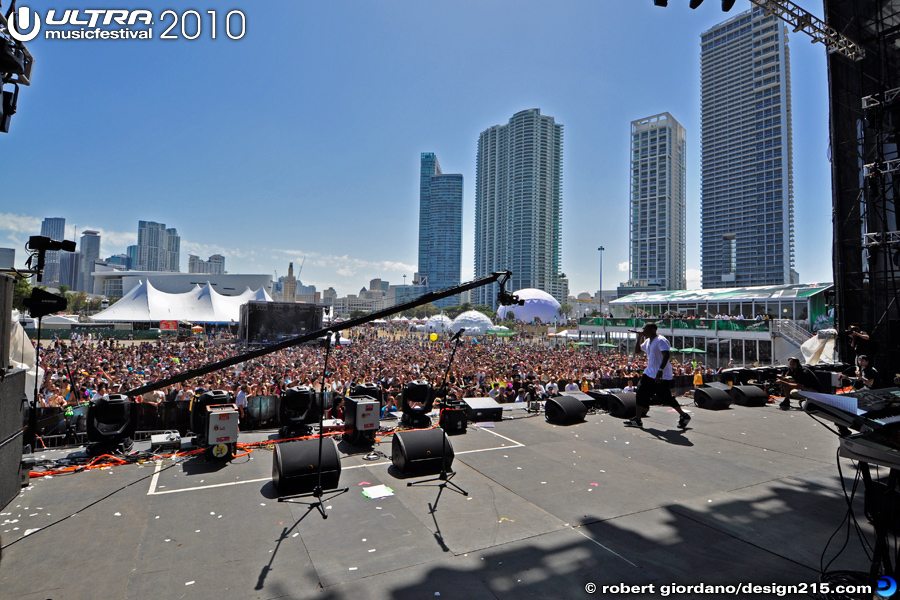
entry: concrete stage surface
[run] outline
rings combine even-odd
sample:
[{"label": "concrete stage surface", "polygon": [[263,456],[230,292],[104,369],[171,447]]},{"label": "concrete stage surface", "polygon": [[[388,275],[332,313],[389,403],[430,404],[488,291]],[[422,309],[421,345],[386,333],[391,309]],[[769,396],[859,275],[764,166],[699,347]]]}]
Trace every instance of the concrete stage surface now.
[{"label": "concrete stage surface", "polygon": [[[689,407],[694,418],[686,432],[676,429],[677,413],[653,406],[642,430],[625,428],[622,421],[603,413],[589,414],[581,424],[558,426],[506,404],[503,421],[450,437],[456,453],[454,481],[470,495],[429,485],[406,486],[422,477],[402,478],[387,459],[363,460],[369,449],[340,444],[342,463],[341,485],[351,490],[326,502],[328,520],[301,503],[279,503],[271,480],[272,452],[263,448],[230,462],[208,463],[202,458],[125,466],[36,479],[3,509],[0,596],[6,599],[141,599],[303,598],[340,599],[426,598],[457,599],[589,598],[588,583],[597,585],[594,597],[660,598],[665,585],[806,584],[818,583],[821,557],[833,532],[840,530],[826,552],[826,563],[841,549],[848,526],[840,526],[848,510],[836,464],[837,436],[800,410],[783,411],[771,406],[710,411]],[[829,568],[868,571],[870,564],[854,532],[849,543]],[[363,488],[385,483],[395,494],[381,499],[365,498]],[[863,531],[871,536],[871,528],[862,515],[862,485],[854,504]],[[241,443],[275,438],[274,431],[241,434]],[[601,587],[624,583],[644,590],[604,594]],[[853,462],[840,459],[849,490],[856,472]],[[717,598],[726,594],[671,593],[668,597]],[[774,598],[776,593],[738,593],[730,598]],[[385,435],[375,449],[391,455],[391,437]],[[73,450],[39,451],[38,456],[63,458]],[[785,597],[810,597],[806,592]]]}]

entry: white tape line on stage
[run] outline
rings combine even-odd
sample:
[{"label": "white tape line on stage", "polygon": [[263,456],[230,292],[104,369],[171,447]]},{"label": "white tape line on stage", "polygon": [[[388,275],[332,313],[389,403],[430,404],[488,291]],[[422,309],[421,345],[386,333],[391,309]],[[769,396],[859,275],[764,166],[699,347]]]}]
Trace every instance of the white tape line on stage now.
[{"label": "white tape line on stage", "polygon": [[[177,489],[157,491],[157,486],[160,472],[162,468],[162,462],[157,462],[147,495],[162,495],[194,491],[239,485],[249,483],[258,483],[267,481],[271,481],[271,477],[239,481]],[[512,445],[464,451],[455,453],[456,456],[467,454],[499,450],[505,450],[518,447],[525,447],[522,443],[487,429],[480,429],[510,442]],[[385,461],[365,464],[342,467],[342,470],[347,470],[367,467],[382,466],[388,466],[393,462]]]}]

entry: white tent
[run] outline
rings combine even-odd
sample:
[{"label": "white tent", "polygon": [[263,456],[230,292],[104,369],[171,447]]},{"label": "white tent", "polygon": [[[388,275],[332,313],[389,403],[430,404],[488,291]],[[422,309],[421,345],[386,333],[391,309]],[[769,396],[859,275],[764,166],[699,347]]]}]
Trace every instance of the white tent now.
[{"label": "white tent", "polygon": [[93,315],[93,320],[102,322],[115,321],[144,322],[148,321],[181,320],[197,323],[238,323],[241,306],[249,301],[273,301],[263,288],[253,292],[248,288],[239,296],[226,296],[217,292],[210,285],[196,286],[186,293],[168,293],[157,290],[147,281],[143,280],[123,298],[105,310]]},{"label": "white tent", "polygon": [[463,335],[470,336],[484,335],[492,325],[490,319],[482,313],[477,311],[467,311],[461,314],[450,324],[449,329],[454,333],[458,332],[461,328],[466,328]]},{"label": "white tent", "polygon": [[430,333],[443,333],[449,330],[452,320],[448,317],[442,314],[438,315],[435,315],[429,318],[425,324],[425,328],[424,331]]},{"label": "white tent", "polygon": [[525,305],[501,306],[498,310],[498,316],[501,320],[505,319],[508,312],[513,312],[515,320],[530,323],[537,318],[543,323],[552,323],[558,320],[563,322],[563,318],[559,313],[560,303],[552,296],[546,292],[533,288],[527,288],[515,292],[519,299],[524,301]]},{"label": "white tent", "polygon": [[42,318],[42,327],[47,328],[63,328],[78,324],[79,322],[77,316],[71,315],[50,315]]}]

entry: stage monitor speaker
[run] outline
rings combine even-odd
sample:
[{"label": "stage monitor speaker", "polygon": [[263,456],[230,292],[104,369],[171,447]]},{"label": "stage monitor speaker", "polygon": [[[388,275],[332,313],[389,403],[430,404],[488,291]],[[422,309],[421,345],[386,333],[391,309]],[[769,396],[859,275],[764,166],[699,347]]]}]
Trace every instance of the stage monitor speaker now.
[{"label": "stage monitor speaker", "polygon": [[609,394],[608,405],[608,410],[611,416],[622,419],[630,419],[634,417],[636,413],[636,394],[633,392],[621,392]]},{"label": "stage monitor speaker", "polygon": [[727,393],[732,388],[728,384],[720,382],[710,382],[703,385],[703,387],[709,388],[713,388],[721,390]]},{"label": "stage monitor speaker", "polygon": [[584,404],[587,410],[590,410],[596,408],[597,401],[594,395],[583,392],[577,391],[572,391],[570,392],[565,392],[561,395],[571,397],[578,400]]},{"label": "stage monitor speaker", "polygon": [[440,413],[439,423],[441,428],[449,435],[462,434],[466,434],[468,419],[465,410],[456,408],[443,408]]},{"label": "stage monitor speaker", "polygon": [[547,421],[556,424],[570,424],[584,421],[587,410],[586,404],[579,399],[569,395],[564,395],[556,397],[552,397],[546,400],[544,408]]},{"label": "stage monitor speaker", "polygon": [[751,385],[736,385],[729,390],[729,394],[733,402],[738,405],[751,407],[767,405],[768,400],[768,396],[761,388]]},{"label": "stage monitor speaker", "polygon": [[609,409],[610,392],[603,390],[589,390],[586,394],[592,400],[588,405],[588,409],[592,408],[596,410],[601,410],[608,411]]},{"label": "stage monitor speaker", "polygon": [[404,475],[436,473],[441,472],[441,461],[443,455],[444,468],[449,471],[455,456],[452,444],[443,429],[439,428],[404,431],[395,433],[392,444],[392,465]]},{"label": "stage monitor speaker", "polygon": [[[733,401],[728,392],[715,386],[704,385],[699,387],[695,390],[694,397],[695,402],[698,407],[710,410],[719,410],[728,409]],[[729,390],[728,386],[724,386]]]},{"label": "stage monitor speaker", "polygon": [[833,394],[836,388],[835,381],[837,374],[829,371],[813,370],[816,376],[822,393]]},{"label": "stage monitor speaker", "polygon": [[[280,495],[288,494],[310,492],[318,485],[319,447],[319,438],[300,440],[276,444],[273,456],[272,480]],[[338,488],[341,470],[341,463],[337,445],[332,436],[322,440],[322,490]]]}]

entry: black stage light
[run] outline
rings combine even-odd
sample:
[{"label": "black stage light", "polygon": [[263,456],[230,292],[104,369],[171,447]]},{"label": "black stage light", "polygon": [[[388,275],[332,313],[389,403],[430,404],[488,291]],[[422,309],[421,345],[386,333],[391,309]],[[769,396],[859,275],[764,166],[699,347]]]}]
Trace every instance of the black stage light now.
[{"label": "black stage light", "polygon": [[727,12],[731,10],[734,5],[736,0],[722,0],[722,10],[723,12]]},{"label": "black stage light", "polygon": [[278,411],[278,416],[280,428],[279,432],[282,437],[293,437],[309,435],[311,429],[309,425],[318,421],[322,402],[318,399],[315,391],[310,386],[295,386],[284,390],[281,395]]},{"label": "black stage light", "polygon": [[34,318],[39,318],[65,310],[69,301],[65,298],[36,287],[32,289],[31,296],[23,301],[29,312],[30,316]]},{"label": "black stage light", "polygon": [[702,4],[703,0],[690,0],[690,4],[689,5],[691,9],[695,9],[699,7]]},{"label": "black stage light", "polygon": [[433,409],[434,395],[432,386],[426,381],[418,380],[407,383],[404,387],[400,396],[399,409],[403,413],[402,422],[405,426],[413,428],[431,427],[431,420],[428,414]]},{"label": "black stage light", "polygon": [[206,408],[209,406],[233,403],[234,401],[230,393],[222,390],[211,390],[203,393],[192,403],[190,415],[190,427],[192,432],[196,435],[203,435],[206,431]]},{"label": "black stage light", "polygon": [[9,132],[10,123],[12,115],[16,113],[17,96],[18,86],[15,91],[3,91],[0,83],[0,132],[5,133]]},{"label": "black stage light", "polygon": [[133,440],[137,427],[137,412],[134,404],[127,396],[120,394],[110,394],[91,401],[88,407],[87,420],[87,434],[90,444],[87,448],[87,452],[93,456],[114,452],[122,448],[126,453],[131,451]]},{"label": "black stage light", "polygon": [[668,1],[669,0],[654,0],[655,7],[656,6],[667,7]]},{"label": "black stage light", "polygon": [[0,38],[0,72],[21,75],[25,74],[25,53],[22,49],[14,43],[3,38]]}]

